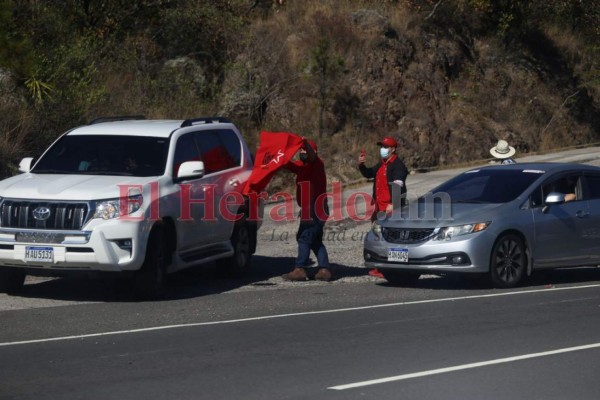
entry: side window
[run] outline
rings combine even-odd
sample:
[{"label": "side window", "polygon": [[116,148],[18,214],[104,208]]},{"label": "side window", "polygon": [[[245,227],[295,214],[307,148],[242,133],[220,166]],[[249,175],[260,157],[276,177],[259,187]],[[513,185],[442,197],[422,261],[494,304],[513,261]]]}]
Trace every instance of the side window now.
[{"label": "side window", "polygon": [[200,161],[200,159],[194,138],[192,134],[187,134],[180,137],[177,141],[176,148],[174,156],[173,169],[173,176],[176,177],[179,169],[182,163],[189,161]]},{"label": "side window", "polygon": [[241,144],[239,139],[235,132],[228,129],[219,131],[219,136],[228,154],[232,161],[234,166],[239,166],[241,163]]},{"label": "side window", "polygon": [[586,197],[589,199],[600,199],[600,175],[586,175],[587,189],[586,193]]},{"label": "side window", "polygon": [[542,199],[545,199],[549,193],[554,192],[565,194],[565,201],[581,200],[581,180],[579,174],[571,174],[569,175],[565,175],[555,179],[553,179],[543,184],[541,188],[542,195]]},{"label": "side window", "polygon": [[196,141],[200,150],[202,160],[205,166],[206,174],[220,171],[234,167],[240,164],[238,163],[228,149],[225,144],[221,139],[221,133],[224,131],[205,131],[201,132],[196,132],[195,135]]}]

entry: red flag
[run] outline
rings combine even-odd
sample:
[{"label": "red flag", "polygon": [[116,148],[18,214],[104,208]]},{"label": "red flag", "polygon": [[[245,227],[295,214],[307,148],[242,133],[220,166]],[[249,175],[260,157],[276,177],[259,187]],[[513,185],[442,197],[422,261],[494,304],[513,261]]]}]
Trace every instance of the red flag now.
[{"label": "red flag", "polygon": [[260,134],[260,143],[256,154],[254,168],[242,193],[246,195],[250,192],[260,192],[265,188],[272,178],[276,171],[286,165],[303,145],[303,139],[299,136],[291,133],[281,132],[270,132],[262,131]]}]

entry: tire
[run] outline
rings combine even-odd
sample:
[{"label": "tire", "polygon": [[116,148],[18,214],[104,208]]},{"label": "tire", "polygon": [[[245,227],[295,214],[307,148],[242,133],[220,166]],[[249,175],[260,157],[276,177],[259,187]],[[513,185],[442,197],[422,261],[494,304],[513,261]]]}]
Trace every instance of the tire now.
[{"label": "tire", "polygon": [[494,286],[500,288],[510,288],[515,287],[521,283],[526,275],[527,271],[527,260],[526,249],[523,241],[519,236],[512,234],[508,234],[500,237],[496,242],[493,248],[490,260],[490,278]]},{"label": "tire", "polygon": [[23,271],[7,269],[2,269],[0,272],[0,293],[15,294],[21,291],[24,285],[26,275]]},{"label": "tire", "polygon": [[218,271],[222,276],[235,278],[240,277],[246,274],[250,267],[252,252],[252,237],[249,225],[245,219],[241,219],[235,226],[230,240],[234,250],[234,254],[231,256],[217,261]]},{"label": "tire", "polygon": [[405,271],[400,271],[393,269],[387,269],[377,268],[388,282],[388,283],[394,286],[408,286],[414,284],[419,279],[421,274],[417,272]]},{"label": "tire", "polygon": [[148,242],[145,259],[141,268],[135,272],[133,279],[132,292],[134,299],[142,301],[147,300],[154,300],[164,297],[165,291],[165,284],[166,270],[169,263],[169,259],[164,232],[161,228],[154,228],[151,232]]}]

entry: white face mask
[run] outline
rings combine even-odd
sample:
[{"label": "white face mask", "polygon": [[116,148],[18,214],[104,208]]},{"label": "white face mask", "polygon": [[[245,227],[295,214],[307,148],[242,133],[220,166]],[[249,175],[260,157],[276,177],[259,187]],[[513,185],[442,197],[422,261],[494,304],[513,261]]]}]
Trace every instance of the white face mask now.
[{"label": "white face mask", "polygon": [[380,149],[380,153],[381,157],[385,159],[388,158],[391,152],[391,150],[392,149],[388,148],[381,147]]}]

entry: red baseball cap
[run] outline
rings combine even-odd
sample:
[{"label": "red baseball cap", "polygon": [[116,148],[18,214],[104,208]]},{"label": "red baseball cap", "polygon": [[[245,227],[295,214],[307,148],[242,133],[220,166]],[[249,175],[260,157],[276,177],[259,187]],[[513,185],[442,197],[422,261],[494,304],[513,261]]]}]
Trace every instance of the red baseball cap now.
[{"label": "red baseball cap", "polygon": [[377,142],[377,145],[387,147],[397,147],[397,142],[394,138],[390,137],[384,137],[381,141]]}]

